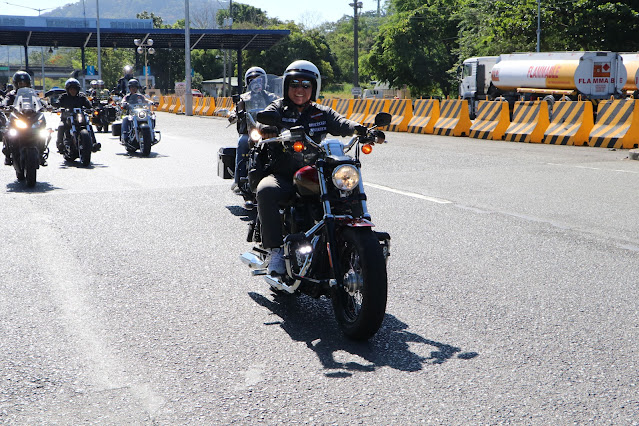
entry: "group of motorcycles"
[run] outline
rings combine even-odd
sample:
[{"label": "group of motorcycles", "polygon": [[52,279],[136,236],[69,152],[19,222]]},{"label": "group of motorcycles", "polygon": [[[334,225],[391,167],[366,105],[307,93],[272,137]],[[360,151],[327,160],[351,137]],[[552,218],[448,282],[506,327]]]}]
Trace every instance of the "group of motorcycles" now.
[{"label": "group of motorcycles", "polygon": [[[262,140],[257,123],[282,128],[279,115],[254,109],[243,100],[235,97],[237,120],[246,120],[251,146],[248,158],[248,177],[240,179],[239,191],[250,207],[255,201],[255,190],[261,176],[268,173],[268,165],[260,152],[267,144],[275,144],[304,154],[306,165],[294,175],[295,196],[280,208],[281,222],[284,238],[283,250],[286,267],[286,274],[267,274],[267,251],[262,245],[259,215],[255,214],[249,226],[247,241],[253,244],[253,249],[239,256],[241,260],[252,269],[252,275],[262,275],[273,291],[279,294],[308,295],[317,298],[324,296],[331,300],[337,322],[344,335],[355,340],[368,340],[379,330],[385,315],[387,296],[387,260],[390,254],[390,237],[388,233],[375,231],[367,205],[361,171],[360,152],[371,154],[373,145],[386,142],[384,134],[376,128],[389,125],[392,117],[386,113],[378,113],[374,126],[364,135],[356,135],[347,143],[327,138],[318,144],[299,126],[282,131],[277,137]],[[217,172],[224,178],[233,178],[234,149],[221,148]]]},{"label": "group of motorcycles", "polygon": [[[156,116],[152,109],[153,102],[138,103],[120,113],[121,109],[117,103],[119,97],[112,97],[105,99],[90,98],[93,108],[57,109],[45,105],[34,89],[27,86],[17,90],[14,103],[0,111],[0,136],[4,142],[4,150],[8,150],[10,161],[15,170],[17,179],[25,182],[28,187],[35,187],[37,171],[49,156],[49,144],[54,130],[46,127],[45,111],[54,111],[59,114],[69,130],[64,135],[62,145],[57,148],[67,162],[72,162],[79,159],[83,167],[90,166],[92,153],[99,151],[102,145],[96,141],[93,126],[100,132],[107,132],[110,124],[113,136],[120,136],[121,122],[116,122],[119,116],[130,123],[127,137],[120,140],[129,154],[139,150],[144,157],[151,153],[151,147],[160,141],[161,133],[155,129]],[[53,99],[63,93],[65,89],[54,89],[45,93],[45,98]]]}]

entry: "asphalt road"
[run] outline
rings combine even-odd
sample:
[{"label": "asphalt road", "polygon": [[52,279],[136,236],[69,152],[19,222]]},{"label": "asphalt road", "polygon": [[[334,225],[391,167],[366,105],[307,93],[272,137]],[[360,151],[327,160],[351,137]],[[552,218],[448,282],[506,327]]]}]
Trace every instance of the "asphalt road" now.
[{"label": "asphalt road", "polygon": [[217,177],[217,150],[236,141],[235,130],[222,119],[159,114],[158,125],[164,136],[149,158],[128,155],[110,134],[98,134],[104,149],[94,155],[90,168],[66,163],[54,152],[47,167],[39,170],[37,187],[29,190],[16,181],[12,167],[0,168],[0,423],[17,424],[430,424],[639,424],[639,227],[639,162],[627,160],[628,151],[499,142],[463,138],[388,133],[389,142],[362,159],[372,221],[392,236],[387,314],[380,332],[367,343],[352,343],[340,335],[328,300],[274,296],[260,277],[251,277],[238,255],[251,247],[245,241],[247,218],[228,182]]}]

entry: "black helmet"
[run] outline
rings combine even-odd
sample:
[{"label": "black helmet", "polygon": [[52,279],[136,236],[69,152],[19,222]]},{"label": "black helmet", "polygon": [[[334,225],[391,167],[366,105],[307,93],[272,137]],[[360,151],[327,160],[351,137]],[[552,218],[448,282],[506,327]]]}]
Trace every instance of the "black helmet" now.
[{"label": "black helmet", "polygon": [[65,83],[65,89],[67,92],[68,93],[70,88],[73,87],[77,89],[79,93],[79,91],[82,89],[78,80],[74,78],[69,78]]},{"label": "black helmet", "polygon": [[297,79],[309,80],[312,84],[311,100],[316,101],[319,96],[321,87],[321,76],[318,68],[311,62],[304,60],[298,60],[290,64],[286,69],[283,75],[283,96],[288,99],[288,88],[290,80]]},{"label": "black helmet", "polygon": [[23,71],[17,71],[13,76],[13,84],[16,88],[27,87],[31,87],[31,77],[27,72]]},{"label": "black helmet", "polygon": [[13,84],[7,84],[6,89],[7,92],[14,90],[14,88]]},{"label": "black helmet", "polygon": [[128,82],[128,87],[135,87],[139,89],[140,85],[138,80],[134,79],[130,79]]}]

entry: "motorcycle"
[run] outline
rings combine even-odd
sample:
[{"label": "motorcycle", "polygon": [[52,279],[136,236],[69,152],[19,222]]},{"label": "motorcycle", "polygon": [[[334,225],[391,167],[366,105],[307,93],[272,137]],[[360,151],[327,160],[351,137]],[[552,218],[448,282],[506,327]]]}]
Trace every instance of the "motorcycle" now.
[{"label": "motorcycle", "polygon": [[[156,117],[155,113],[151,110],[151,106],[156,103],[145,101],[134,104],[130,104],[128,108],[127,113],[121,120],[129,120],[128,135],[121,135],[127,138],[121,138],[121,143],[129,154],[133,153],[139,149],[143,156],[149,156],[151,151],[151,147],[161,141],[161,132],[155,129]],[[122,131],[121,126],[122,123],[114,123],[112,127],[112,136],[120,136]]]},{"label": "motorcycle", "polygon": [[[284,239],[283,249],[286,271],[284,275],[267,275],[266,264],[267,251],[261,245],[259,214],[250,225],[247,241],[257,243],[252,250],[241,255],[241,260],[252,269],[253,275],[263,275],[267,283],[277,292],[292,294],[303,293],[315,298],[323,296],[330,298],[337,321],[344,335],[355,340],[367,340],[377,332],[385,315],[387,296],[387,260],[390,254],[390,234],[383,232],[375,232],[367,206],[360,167],[359,152],[370,153],[374,144],[385,143],[385,135],[376,128],[390,124],[391,115],[380,112],[375,119],[375,125],[364,135],[356,135],[345,145],[337,139],[326,139],[317,145],[305,132],[303,127],[295,127],[281,132],[279,136],[258,142],[258,148],[268,144],[281,144],[284,148],[303,153],[306,165],[294,174],[295,197],[280,210]],[[279,114],[270,112],[261,112],[257,116],[259,122],[269,125],[278,125]],[[355,157],[346,154],[355,147]]]},{"label": "motorcycle", "polygon": [[[252,159],[256,154],[255,146],[260,137],[256,116],[263,108],[252,105],[251,101],[244,100],[238,95],[233,95],[233,101],[235,105],[235,113],[229,117],[229,126],[241,122],[240,126],[246,129],[248,135],[240,134],[240,137],[244,137],[248,138],[249,150],[245,159],[247,170],[250,166]],[[251,188],[248,176],[244,176],[239,179],[238,192],[244,199],[246,208],[252,208],[256,203],[254,191],[255,188]],[[227,164],[224,164],[228,178],[235,179],[235,167],[236,147],[226,147],[220,149],[220,158],[225,157]],[[222,178],[225,174],[223,170]],[[220,172],[218,166],[218,173]]]},{"label": "motorcycle", "polygon": [[116,121],[117,109],[113,103],[114,102],[107,99],[99,100],[95,97],[92,101],[94,106],[94,110],[91,116],[91,122],[96,128],[98,132],[108,132],[108,128],[110,124]]},{"label": "motorcycle", "polygon": [[101,144],[96,142],[95,134],[91,125],[88,112],[82,108],[75,108],[71,109],[63,109],[61,113],[67,129],[63,139],[63,147],[61,153],[66,161],[73,161],[80,157],[81,164],[86,167],[90,164],[92,152],[96,152],[100,150]]},{"label": "motorcycle", "polygon": [[16,172],[16,176],[19,181],[26,181],[28,187],[35,187],[37,171],[41,162],[47,159],[49,151],[48,147],[51,137],[51,130],[46,128],[46,121],[44,115],[44,107],[37,94],[33,88],[20,88],[17,92],[4,132],[5,146],[10,152],[11,161]]}]

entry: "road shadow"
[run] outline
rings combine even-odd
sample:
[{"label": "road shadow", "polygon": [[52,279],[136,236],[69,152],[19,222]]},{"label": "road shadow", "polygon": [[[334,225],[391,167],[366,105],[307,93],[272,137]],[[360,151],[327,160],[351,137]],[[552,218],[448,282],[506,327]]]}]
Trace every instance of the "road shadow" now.
[{"label": "road shadow", "polygon": [[13,193],[45,193],[62,188],[54,186],[46,182],[36,181],[35,186],[31,188],[27,187],[25,182],[17,181],[6,184],[7,192]]},{"label": "road shadow", "polygon": [[[343,378],[352,376],[354,372],[371,372],[381,367],[387,366],[400,371],[413,372],[422,370],[425,365],[441,365],[452,359],[467,360],[476,358],[479,354],[475,352],[466,352],[456,346],[427,339],[417,334],[408,331],[408,325],[387,312],[381,328],[375,336],[367,342],[358,342],[350,341],[342,335],[335,320],[330,302],[325,299],[314,299],[307,296],[297,296],[276,292],[271,299],[252,291],[248,295],[258,304],[270,310],[278,319],[265,325],[279,325],[295,341],[305,342],[308,348],[314,351],[325,369],[327,377]],[[339,362],[335,356],[340,350],[358,356],[368,363],[346,362]],[[409,343],[417,343],[433,347],[429,356],[425,357],[410,351]]]},{"label": "road shadow", "polygon": [[64,160],[59,164],[59,169],[90,169],[88,170],[99,168],[105,168],[110,167],[104,164],[100,163],[96,163],[92,161],[88,166],[83,166],[80,161],[70,161]]},{"label": "road shadow", "polygon": [[257,213],[257,209],[255,208],[248,210],[240,206],[231,206],[227,205],[226,207],[229,211],[233,215],[240,218],[243,222],[250,222],[256,218]]},{"label": "road shadow", "polygon": [[148,156],[144,156],[141,152],[137,151],[129,153],[127,152],[119,152],[115,154],[118,156],[122,156],[132,158],[150,159],[155,158],[164,158],[169,156],[162,154],[155,152],[150,152]]}]

